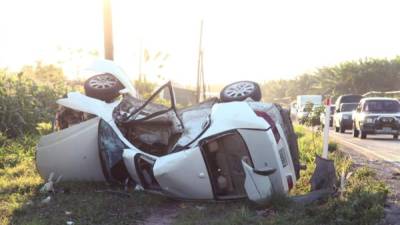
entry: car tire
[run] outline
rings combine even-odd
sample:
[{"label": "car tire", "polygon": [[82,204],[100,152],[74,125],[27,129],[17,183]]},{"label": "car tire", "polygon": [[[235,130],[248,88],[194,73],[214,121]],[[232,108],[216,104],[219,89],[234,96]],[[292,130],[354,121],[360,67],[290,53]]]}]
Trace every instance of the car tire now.
[{"label": "car tire", "polygon": [[360,139],[366,139],[367,137],[367,133],[365,131],[361,130],[360,131]]},{"label": "car tire", "polygon": [[85,94],[90,97],[91,97],[108,102],[110,102],[119,96],[119,91],[123,89],[124,88],[120,81],[115,77],[111,74],[107,73],[103,74],[99,74],[91,77],[85,81],[84,86]]},{"label": "car tire", "polygon": [[394,134],[393,137],[393,139],[397,140],[399,136],[398,134]]},{"label": "car tire", "polygon": [[248,98],[250,98],[254,100],[255,101],[260,101],[261,99],[261,91],[260,87],[257,83],[250,81],[239,81],[230,84],[224,87],[222,91],[220,93],[220,98],[222,102],[242,101]]},{"label": "car tire", "polygon": [[338,133],[339,131],[339,127],[336,127],[335,125],[335,132]]},{"label": "car tire", "polygon": [[353,137],[357,138],[359,136],[359,132],[356,127],[354,123],[353,126]]},{"label": "car tire", "polygon": [[344,127],[340,126],[339,129],[340,133],[345,133],[345,131]]}]

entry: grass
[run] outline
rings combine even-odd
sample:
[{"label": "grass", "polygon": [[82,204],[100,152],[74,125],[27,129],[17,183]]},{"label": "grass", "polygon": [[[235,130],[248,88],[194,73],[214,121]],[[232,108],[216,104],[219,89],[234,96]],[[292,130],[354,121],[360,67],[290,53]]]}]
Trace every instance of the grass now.
[{"label": "grass", "polygon": [[[120,187],[114,187],[101,183],[63,183],[57,186],[62,192],[54,194],[45,194],[38,192],[44,181],[40,177],[36,171],[34,159],[34,149],[38,138],[34,136],[26,136],[22,138],[14,140],[7,139],[0,135],[0,225],[12,224],[19,225],[65,224],[69,220],[73,221],[77,224],[135,224],[139,223],[149,214],[151,209],[160,205],[168,203],[170,200],[160,196],[155,196],[140,192],[129,191],[130,197],[108,192],[104,190],[122,191]],[[49,196],[52,198],[49,204],[42,204],[41,201]]]},{"label": "grass", "polygon": [[[232,224],[334,224],[375,224],[383,217],[383,207],[388,190],[385,184],[376,179],[376,175],[367,168],[353,168],[350,159],[338,151],[330,152],[329,157],[335,161],[338,175],[343,172],[354,171],[348,182],[345,193],[341,198],[333,197],[325,201],[313,203],[305,206],[291,202],[290,198],[286,196],[275,196],[269,205],[260,207],[246,200],[217,203],[191,202],[178,203],[163,197],[139,192],[129,191],[130,197],[102,191],[111,189],[118,191],[122,188],[109,186],[103,183],[62,183],[57,186],[61,192],[51,195],[52,199],[48,205],[39,203],[49,195],[38,192],[44,182],[37,174],[34,163],[34,149],[37,137],[27,136],[14,141],[0,136],[0,225],[13,224],[43,225],[48,224],[64,224],[70,220],[78,224],[139,224],[153,211],[160,207],[168,207],[172,205],[178,205],[177,209],[178,213],[173,223],[178,225],[203,224],[225,225]],[[298,126],[296,130],[299,140],[301,162],[307,165],[307,170],[302,171],[301,177],[291,195],[304,194],[310,190],[309,180],[313,172],[315,155],[320,153],[322,146],[320,135],[312,133],[302,127]]]}]

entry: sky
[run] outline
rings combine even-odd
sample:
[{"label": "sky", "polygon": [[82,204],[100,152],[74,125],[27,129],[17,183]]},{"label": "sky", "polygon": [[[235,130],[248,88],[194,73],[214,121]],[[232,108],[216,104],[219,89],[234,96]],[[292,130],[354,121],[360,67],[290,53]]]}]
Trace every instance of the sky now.
[{"label": "sky", "polygon": [[[131,0],[111,0],[113,17],[114,53],[116,63],[123,67],[130,77],[136,78],[140,71],[155,80],[160,73],[165,80],[171,79],[180,83],[194,85],[196,80],[200,31],[200,23],[203,19],[203,64],[206,83],[225,83],[241,80],[263,81],[277,79],[289,79],[319,67],[332,65],[348,60],[356,60],[367,57],[384,57],[391,58],[400,54],[400,32],[398,28],[400,1],[314,0],[282,0],[276,1],[258,0],[233,0],[229,1],[215,0],[149,0],[143,1]],[[0,66],[15,70],[39,60],[49,63],[59,63],[71,78],[78,76],[94,57],[103,57],[103,37],[102,0],[0,0]],[[150,60],[146,62],[143,58],[145,48],[149,52]],[[165,60],[154,59],[157,52],[164,56],[168,55]],[[98,56],[89,53],[97,50]],[[158,69],[160,62],[164,66]]]}]

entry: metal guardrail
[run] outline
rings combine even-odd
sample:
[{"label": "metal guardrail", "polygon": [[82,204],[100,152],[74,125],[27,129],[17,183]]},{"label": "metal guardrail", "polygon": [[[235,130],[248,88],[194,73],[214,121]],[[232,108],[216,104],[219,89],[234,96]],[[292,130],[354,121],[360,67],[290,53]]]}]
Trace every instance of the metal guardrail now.
[{"label": "metal guardrail", "polygon": [[388,96],[388,95],[393,97],[396,96],[400,96],[400,91],[388,91],[384,92],[380,91],[372,91],[368,92],[362,95],[364,97],[365,97],[373,95],[379,95]]}]

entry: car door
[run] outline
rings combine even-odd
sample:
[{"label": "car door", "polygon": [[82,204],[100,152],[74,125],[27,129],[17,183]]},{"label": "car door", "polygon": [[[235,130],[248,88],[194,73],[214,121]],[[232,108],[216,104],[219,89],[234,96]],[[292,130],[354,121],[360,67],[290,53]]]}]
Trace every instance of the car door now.
[{"label": "car door", "polygon": [[[246,142],[252,161],[253,167],[243,159],[242,162],[243,168],[246,174],[245,183],[245,190],[250,200],[260,203],[267,202],[274,193],[282,194],[287,192],[289,188],[287,183],[284,182],[287,176],[290,176],[292,181],[295,181],[294,168],[289,152],[286,151],[287,146],[284,142],[282,136],[277,142],[271,130],[263,131],[240,129],[238,130]],[[285,162],[285,166],[284,168],[283,162]]]},{"label": "car door", "polygon": [[245,172],[245,180],[244,187],[246,192],[249,199],[250,200],[260,204],[267,202],[271,198],[273,191],[272,185],[270,180],[271,179],[267,176],[275,171],[271,168],[267,168],[261,172],[256,173],[253,167],[243,160],[242,161],[243,168]]}]

